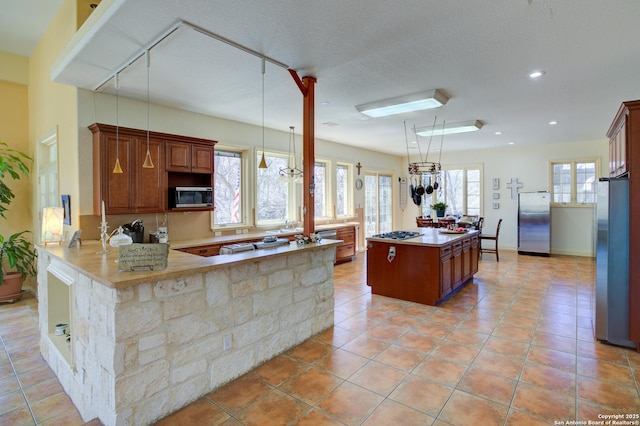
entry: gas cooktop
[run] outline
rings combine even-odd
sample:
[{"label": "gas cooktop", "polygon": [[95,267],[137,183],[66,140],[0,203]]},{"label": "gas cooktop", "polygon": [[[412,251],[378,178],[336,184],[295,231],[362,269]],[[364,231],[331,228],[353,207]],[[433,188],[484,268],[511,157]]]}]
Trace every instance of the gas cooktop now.
[{"label": "gas cooktop", "polygon": [[410,231],[395,231],[375,235],[373,235],[373,238],[379,238],[399,240],[414,238],[422,234],[420,232]]}]

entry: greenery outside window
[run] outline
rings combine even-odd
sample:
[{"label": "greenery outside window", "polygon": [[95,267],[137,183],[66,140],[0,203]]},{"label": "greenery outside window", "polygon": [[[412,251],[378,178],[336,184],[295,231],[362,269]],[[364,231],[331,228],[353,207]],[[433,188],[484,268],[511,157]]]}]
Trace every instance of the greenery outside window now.
[{"label": "greenery outside window", "polygon": [[393,181],[392,176],[368,171],[365,175],[364,187],[365,193],[365,237],[370,237],[376,234],[393,231]]},{"label": "greenery outside window", "polygon": [[556,205],[571,206],[592,206],[596,201],[596,183],[598,179],[599,160],[575,160],[573,161],[551,162],[552,199],[552,203]]},{"label": "greenery outside window", "polygon": [[268,168],[264,169],[258,168],[262,152],[257,152],[256,161],[256,217],[257,225],[269,225],[295,219],[295,184],[292,179],[285,182],[279,180],[279,171],[280,169],[289,167],[289,156],[285,154],[279,154],[264,151],[265,157]]},{"label": "greenery outside window", "polygon": [[244,193],[245,183],[243,177],[243,161],[242,152],[222,149],[216,149],[214,152],[214,203],[215,207],[214,216],[214,226],[231,226],[245,223],[245,207]]},{"label": "greenery outside window", "polygon": [[336,165],[336,217],[344,217],[353,215],[352,198],[351,172],[352,168],[347,164],[339,164]]},{"label": "greenery outside window", "polygon": [[328,196],[329,181],[327,173],[328,168],[326,162],[322,161],[316,161],[314,169],[314,218],[322,218],[330,216],[330,214],[327,210],[328,204],[327,200]]},{"label": "greenery outside window", "polygon": [[[475,215],[479,216],[481,212],[482,188],[482,165],[469,165],[464,167],[457,166],[443,167],[438,190],[433,192],[432,199],[422,204],[422,215],[432,215],[431,204],[438,202],[443,202],[448,205],[446,213],[457,216],[468,215]],[[435,182],[435,174],[432,178],[432,182]]]}]

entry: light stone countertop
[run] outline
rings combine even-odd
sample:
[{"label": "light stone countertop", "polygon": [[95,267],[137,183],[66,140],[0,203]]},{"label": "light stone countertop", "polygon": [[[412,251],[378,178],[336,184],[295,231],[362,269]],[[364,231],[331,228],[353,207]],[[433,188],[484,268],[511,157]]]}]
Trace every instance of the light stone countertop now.
[{"label": "light stone countertop", "polygon": [[[261,239],[268,236],[284,237],[302,233],[293,231],[289,232],[282,232],[278,233],[263,231],[265,232],[259,232],[221,236],[217,237],[209,237],[200,239],[180,240],[170,241],[171,248],[177,249],[210,245],[219,244],[232,244],[241,241]],[[359,227],[359,222],[348,222],[344,223],[337,223],[315,226],[315,232],[333,229],[339,229],[347,227]]]},{"label": "light stone countertop", "polygon": [[407,245],[412,245],[431,246],[438,247],[452,242],[452,241],[465,238],[475,234],[479,234],[479,231],[475,230],[470,230],[464,233],[457,234],[444,233],[445,229],[443,228],[420,228],[403,229],[403,231],[416,231],[421,233],[421,235],[413,238],[402,240],[398,240],[383,238],[376,238],[370,237],[366,239],[369,241],[375,241],[387,243]]},{"label": "light stone countertop", "polygon": [[45,252],[57,258],[70,267],[90,277],[94,280],[110,288],[120,288],[167,279],[173,279],[201,272],[205,272],[228,265],[247,263],[272,256],[284,255],[338,245],[342,241],[324,239],[317,243],[299,245],[293,242],[286,246],[282,246],[265,249],[207,257],[203,257],[170,249],[168,255],[167,268],[162,270],[128,271],[120,271],[116,261],[119,256],[118,249],[108,246],[111,252],[107,254],[97,254],[102,248],[100,241],[83,241],[81,246],[74,248],[67,248],[65,244],[59,245],[40,245],[36,246],[39,252]]}]

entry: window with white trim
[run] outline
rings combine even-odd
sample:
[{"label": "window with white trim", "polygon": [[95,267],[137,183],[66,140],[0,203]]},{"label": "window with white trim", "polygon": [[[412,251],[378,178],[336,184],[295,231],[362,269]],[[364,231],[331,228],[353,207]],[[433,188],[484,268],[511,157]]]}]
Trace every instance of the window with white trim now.
[{"label": "window with white trim", "polygon": [[599,160],[588,160],[561,161],[551,162],[552,203],[557,205],[572,206],[592,206],[596,201],[596,183],[598,179]]},{"label": "window with white trim", "polygon": [[[431,200],[427,197],[426,201],[422,206],[422,212],[423,216],[432,215],[431,204],[438,202],[443,202],[447,204],[446,214],[458,216],[467,215],[473,216],[480,215],[482,195],[482,165],[477,165],[442,167],[441,176],[437,181],[439,186],[437,190],[433,192]],[[436,182],[435,174],[430,182]]]},{"label": "window with white trim", "polygon": [[265,225],[280,224],[286,221],[296,220],[296,201],[295,192],[297,188],[301,189],[302,185],[298,182],[299,178],[294,179],[282,178],[279,173],[281,169],[291,167],[289,155],[264,151],[265,158],[268,168],[262,170],[258,166],[261,158],[262,152],[258,150],[256,165],[256,225]]},{"label": "window with white trim", "polygon": [[349,183],[352,181],[352,167],[348,164],[338,163],[336,166],[336,217],[353,216],[352,197],[352,192],[351,188],[354,186]]},{"label": "window with white trim", "polygon": [[241,224],[244,222],[244,192],[242,152],[222,149],[216,149],[214,152],[214,195],[215,201],[214,222],[214,226],[223,226]]},{"label": "window with white trim", "polygon": [[329,178],[327,174],[328,169],[326,161],[316,161],[314,169],[314,214],[315,218],[322,218],[330,216],[330,212],[327,211],[329,202],[327,202],[329,191]]}]

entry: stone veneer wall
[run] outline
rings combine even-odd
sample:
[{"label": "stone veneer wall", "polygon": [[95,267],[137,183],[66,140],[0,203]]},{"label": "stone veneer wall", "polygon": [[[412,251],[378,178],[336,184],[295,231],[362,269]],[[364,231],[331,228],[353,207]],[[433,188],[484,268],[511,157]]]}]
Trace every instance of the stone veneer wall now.
[{"label": "stone veneer wall", "polygon": [[[122,289],[111,289],[76,271],[74,319],[71,330],[75,338],[75,369],[71,370],[47,338],[47,265],[52,257],[40,249],[38,270],[40,310],[41,350],[85,421],[98,417],[106,426],[148,424],[193,401],[312,336],[333,325],[334,304],[333,265],[335,246],[264,258],[251,263],[231,265],[173,280],[160,281]],[[232,350],[223,351],[224,335],[232,335]]]}]

